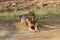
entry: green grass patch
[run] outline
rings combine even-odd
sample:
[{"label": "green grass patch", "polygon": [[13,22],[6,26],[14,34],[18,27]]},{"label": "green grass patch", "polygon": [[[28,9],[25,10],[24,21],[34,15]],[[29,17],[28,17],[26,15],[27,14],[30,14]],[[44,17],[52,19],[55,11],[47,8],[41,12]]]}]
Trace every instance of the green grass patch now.
[{"label": "green grass patch", "polygon": [[56,14],[60,14],[60,8],[43,8],[41,9],[37,9],[36,11],[36,15],[41,16],[47,15]]},{"label": "green grass patch", "polygon": [[[35,11],[36,17],[39,19],[37,19],[39,23],[44,24],[56,24],[60,23],[60,8],[43,8],[41,9],[36,9]],[[21,21],[20,20],[19,16],[21,15],[28,14],[28,10],[24,10],[22,11],[12,12],[8,12],[0,13],[0,19],[2,24],[3,22],[6,23],[12,23],[13,21],[13,23],[17,22]]]},{"label": "green grass patch", "polygon": [[38,22],[40,22],[42,24],[46,24],[51,25],[56,24],[60,24],[60,8],[44,8],[42,9],[37,9],[36,14],[39,19],[38,18]]},{"label": "green grass patch", "polygon": [[0,13],[0,16],[6,16],[7,17],[8,16],[13,17],[14,16],[18,16],[28,13],[28,11],[24,10],[23,11],[11,12],[6,12]]}]

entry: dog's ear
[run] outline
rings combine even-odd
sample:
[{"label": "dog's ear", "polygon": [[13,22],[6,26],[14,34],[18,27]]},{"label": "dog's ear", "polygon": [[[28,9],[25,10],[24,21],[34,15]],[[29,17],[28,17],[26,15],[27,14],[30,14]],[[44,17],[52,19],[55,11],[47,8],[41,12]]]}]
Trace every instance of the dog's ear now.
[{"label": "dog's ear", "polygon": [[35,12],[35,10],[29,10],[30,15],[31,14],[34,14]]}]

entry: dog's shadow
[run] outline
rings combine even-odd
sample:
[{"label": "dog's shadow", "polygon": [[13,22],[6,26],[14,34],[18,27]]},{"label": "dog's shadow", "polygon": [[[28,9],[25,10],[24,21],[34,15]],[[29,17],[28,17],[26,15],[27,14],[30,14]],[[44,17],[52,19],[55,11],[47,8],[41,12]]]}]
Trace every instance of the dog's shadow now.
[{"label": "dog's shadow", "polygon": [[51,30],[60,29],[59,27],[54,28],[56,27],[49,25],[44,25],[40,23],[39,22],[37,27],[39,31],[50,31]]}]

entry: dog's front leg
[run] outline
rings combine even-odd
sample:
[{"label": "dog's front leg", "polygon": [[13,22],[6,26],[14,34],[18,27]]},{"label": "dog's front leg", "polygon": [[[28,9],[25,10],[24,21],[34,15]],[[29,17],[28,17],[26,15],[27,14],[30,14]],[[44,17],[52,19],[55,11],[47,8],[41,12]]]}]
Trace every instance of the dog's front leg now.
[{"label": "dog's front leg", "polygon": [[36,22],[35,27],[35,31],[39,31],[37,26],[38,24]]}]

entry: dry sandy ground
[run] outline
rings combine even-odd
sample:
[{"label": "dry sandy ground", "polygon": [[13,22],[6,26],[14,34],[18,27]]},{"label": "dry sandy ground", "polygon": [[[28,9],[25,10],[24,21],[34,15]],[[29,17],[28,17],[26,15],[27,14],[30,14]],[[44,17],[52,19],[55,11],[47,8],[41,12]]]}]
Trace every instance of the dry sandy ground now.
[{"label": "dry sandy ground", "polygon": [[27,30],[15,29],[14,30],[10,29],[0,29],[0,40],[60,40],[60,25],[56,25],[52,26],[44,25],[44,27],[40,27],[40,32],[31,32]]}]

